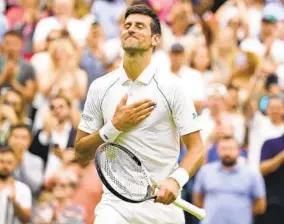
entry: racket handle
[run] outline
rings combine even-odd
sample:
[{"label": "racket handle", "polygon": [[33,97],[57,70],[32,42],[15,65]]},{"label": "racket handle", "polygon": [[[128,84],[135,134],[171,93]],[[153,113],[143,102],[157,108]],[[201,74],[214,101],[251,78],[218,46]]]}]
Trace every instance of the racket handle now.
[{"label": "racket handle", "polygon": [[176,206],[191,214],[196,217],[200,220],[203,220],[206,215],[206,214],[205,210],[194,205],[182,199],[177,199],[172,203]]}]

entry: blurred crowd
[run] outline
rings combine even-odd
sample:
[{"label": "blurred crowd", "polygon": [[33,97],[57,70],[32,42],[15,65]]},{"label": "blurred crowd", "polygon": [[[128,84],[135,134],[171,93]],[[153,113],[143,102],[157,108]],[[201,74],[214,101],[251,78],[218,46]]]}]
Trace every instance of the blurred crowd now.
[{"label": "blurred crowd", "polygon": [[[0,0],[0,205],[0,224],[34,223],[38,224],[59,223],[94,223],[94,209],[101,198],[102,187],[93,162],[83,167],[75,160],[74,143],[76,131],[84,104],[86,93],[92,81],[119,67],[123,56],[123,52],[120,45],[120,34],[124,21],[124,11],[130,4],[146,4],[156,11],[161,21],[163,35],[161,43],[155,50],[153,58],[164,70],[180,77],[188,87],[192,95],[202,127],[201,133],[205,144],[206,161],[197,176],[191,179],[185,187],[183,197],[189,201],[206,208],[209,215],[209,219],[216,220],[207,223],[221,224],[232,223],[250,224],[246,221],[238,222],[226,221],[225,213],[241,220],[241,215],[233,212],[243,208],[260,223],[283,224],[284,198],[284,20],[284,0],[278,0],[196,0],[190,1],[170,0]],[[226,165],[235,160],[240,167],[247,167],[250,171],[244,172],[239,169],[221,172]],[[198,223],[191,216],[187,215],[187,223]],[[230,198],[225,194],[240,195]],[[250,204],[257,204],[251,211]],[[222,188],[225,184],[230,188]],[[219,168],[215,164],[222,164]]]}]

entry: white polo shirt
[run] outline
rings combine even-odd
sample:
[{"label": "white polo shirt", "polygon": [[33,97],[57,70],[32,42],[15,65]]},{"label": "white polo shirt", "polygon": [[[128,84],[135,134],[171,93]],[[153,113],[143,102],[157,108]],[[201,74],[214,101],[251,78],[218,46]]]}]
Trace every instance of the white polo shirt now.
[{"label": "white polo shirt", "polygon": [[190,91],[182,85],[181,79],[169,73],[159,71],[157,67],[152,61],[139,77],[133,83],[128,77],[122,67],[108,74],[97,79],[92,83],[88,92],[83,114],[78,128],[81,130],[90,134],[98,130],[113,117],[116,107],[124,95],[128,92],[128,98],[127,105],[147,98],[152,100],[157,103],[156,107],[148,117],[132,129],[119,135],[115,142],[123,146],[132,151],[135,155],[139,157],[151,175],[159,181],[165,180],[173,171],[178,166],[177,162],[180,151],[180,136],[182,136],[200,130],[200,126],[198,120],[193,102],[190,96]]}]

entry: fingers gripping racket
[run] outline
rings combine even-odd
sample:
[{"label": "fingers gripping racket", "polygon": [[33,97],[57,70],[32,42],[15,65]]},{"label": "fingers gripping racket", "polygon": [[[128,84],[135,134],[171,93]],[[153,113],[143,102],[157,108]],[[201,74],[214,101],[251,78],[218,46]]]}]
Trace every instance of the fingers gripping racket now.
[{"label": "fingers gripping racket", "polygon": [[[156,182],[149,174],[146,169],[138,158],[134,154],[124,147],[113,143],[104,143],[96,150],[95,159],[95,164],[99,175],[103,183],[107,189],[119,198],[127,202],[134,203],[139,203],[148,200],[154,199],[157,197],[152,194],[152,185],[159,187]],[[181,199],[177,199],[172,203],[176,206],[193,215],[201,220],[205,218],[205,210],[197,207],[195,205],[191,204],[186,201]]]}]

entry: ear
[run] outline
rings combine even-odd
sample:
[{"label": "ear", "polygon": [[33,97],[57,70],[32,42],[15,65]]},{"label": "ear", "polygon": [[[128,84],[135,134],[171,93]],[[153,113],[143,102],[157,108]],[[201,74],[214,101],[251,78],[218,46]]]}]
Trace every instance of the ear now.
[{"label": "ear", "polygon": [[159,45],[161,37],[159,34],[154,34],[152,37],[152,45],[153,47],[157,47]]}]

